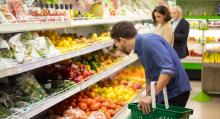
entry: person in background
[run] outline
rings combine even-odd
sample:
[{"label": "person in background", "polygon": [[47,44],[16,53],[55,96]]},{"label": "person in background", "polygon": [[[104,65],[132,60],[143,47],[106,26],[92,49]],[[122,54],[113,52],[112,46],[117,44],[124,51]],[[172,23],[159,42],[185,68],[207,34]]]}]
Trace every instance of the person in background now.
[{"label": "person in background", "polygon": [[[167,87],[168,97],[170,105],[185,107],[190,94],[191,88],[189,80],[187,75],[183,67],[177,54],[173,48],[159,35],[151,33],[145,34],[137,34],[137,31],[133,23],[126,21],[116,23],[112,28],[111,33],[111,38],[115,40],[115,44],[118,48],[118,49],[128,54],[133,50],[138,56],[144,68],[147,75],[146,76],[147,84],[150,84],[151,81],[157,81],[155,88],[155,92],[158,97],[157,103],[163,103],[163,96],[161,92],[164,87]],[[150,112],[151,96],[146,93],[146,96],[139,100],[139,107],[142,111],[146,113]]]},{"label": "person in background", "polygon": [[162,36],[172,47],[174,42],[174,37],[172,27],[170,20],[171,20],[171,16],[169,11],[168,8],[162,5],[161,5],[159,6],[158,6],[153,10],[152,15],[154,25],[156,25],[157,26],[155,30],[155,33]]},{"label": "person in background", "polygon": [[180,58],[184,58],[189,55],[187,44],[187,40],[189,32],[190,26],[188,22],[188,21],[185,20],[182,16],[182,11],[181,7],[177,6],[176,6],[171,9],[171,15],[173,19],[172,24],[173,29],[174,33],[174,46],[173,46]]}]

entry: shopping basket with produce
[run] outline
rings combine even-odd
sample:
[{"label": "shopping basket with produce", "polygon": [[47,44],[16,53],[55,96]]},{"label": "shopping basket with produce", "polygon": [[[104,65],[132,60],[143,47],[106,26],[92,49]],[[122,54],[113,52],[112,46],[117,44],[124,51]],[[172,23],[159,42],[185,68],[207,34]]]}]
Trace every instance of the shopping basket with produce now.
[{"label": "shopping basket with produce", "polygon": [[128,105],[128,108],[131,109],[131,113],[132,119],[189,119],[189,117],[192,113],[193,115],[193,110],[191,109],[181,107],[173,106],[169,105],[168,100],[166,88],[163,89],[164,100],[165,104],[156,104],[155,91],[155,82],[151,82],[151,93],[152,99],[151,112],[147,114],[144,114],[138,107],[138,103],[132,103]]}]

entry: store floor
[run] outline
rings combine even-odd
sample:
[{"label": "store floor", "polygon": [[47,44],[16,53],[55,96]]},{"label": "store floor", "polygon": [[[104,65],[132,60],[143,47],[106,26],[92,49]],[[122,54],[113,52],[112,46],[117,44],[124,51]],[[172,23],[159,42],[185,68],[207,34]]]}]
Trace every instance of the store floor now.
[{"label": "store floor", "polygon": [[[193,101],[190,99],[187,104],[187,107],[192,109],[194,110],[194,114],[189,118],[192,119],[220,119],[220,96],[214,95],[216,96],[212,96],[213,98],[213,100],[209,102],[197,102]],[[197,94],[201,89],[201,81],[191,81],[192,89],[192,91],[190,97],[191,98]]]},{"label": "store floor", "polygon": [[[189,118],[192,119],[220,119],[220,95],[218,96],[214,96],[212,101],[208,102],[196,102],[191,100],[191,98],[197,94],[201,89],[201,81],[191,81],[192,88],[192,92],[191,93],[190,98],[187,104],[187,108],[190,108],[194,110],[194,114]],[[126,109],[128,110],[123,111],[123,115],[122,113],[117,119],[129,119],[130,115],[130,110]]]}]

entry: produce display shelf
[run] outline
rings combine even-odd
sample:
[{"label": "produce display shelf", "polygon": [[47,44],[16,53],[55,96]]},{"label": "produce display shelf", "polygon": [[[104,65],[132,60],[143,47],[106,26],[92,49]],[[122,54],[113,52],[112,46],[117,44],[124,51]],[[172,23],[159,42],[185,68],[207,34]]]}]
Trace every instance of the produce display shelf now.
[{"label": "produce display shelf", "polygon": [[95,75],[93,80],[88,80],[84,83],[80,84],[81,90],[83,90],[96,83],[104,78],[105,78],[119,71],[130,64],[131,64],[138,60],[138,57],[134,54],[131,55],[131,56],[123,58],[125,59],[121,61],[121,63],[114,65],[107,70],[103,72],[102,71],[102,75],[96,74],[98,75]]},{"label": "produce display shelf", "polygon": [[220,63],[204,63],[202,65],[205,67],[220,68]]},{"label": "produce display shelf", "polygon": [[220,20],[220,16],[185,16],[186,19],[197,19],[210,20]]},{"label": "produce display shelf", "polygon": [[[138,98],[144,94],[145,96],[146,89],[145,88],[141,90],[131,101],[121,108],[121,110],[111,119],[120,119],[118,118],[122,119],[120,118],[123,117],[125,119],[125,118],[130,116],[130,115],[131,114],[127,112],[129,111],[130,111],[128,108],[128,104],[131,103],[132,103],[138,100]],[[125,113],[127,113],[130,114],[128,115]]]},{"label": "produce display shelf", "polygon": [[46,58],[40,59],[36,61],[32,61],[27,63],[21,64],[16,65],[10,68],[8,68],[0,70],[0,78],[12,75],[21,73],[38,68],[44,66],[61,61],[67,59],[75,57],[96,51],[113,45],[113,40],[108,40],[110,41],[101,42],[92,44],[87,47],[69,53],[63,54],[49,58]]},{"label": "produce display shelf", "polygon": [[31,118],[42,112],[60,102],[77,93],[92,85],[101,80],[113,74],[138,60],[138,57],[134,54],[124,58],[123,60],[109,68],[104,71],[92,76],[87,79],[87,81],[83,82],[80,84],[76,86],[60,92],[55,95],[48,97],[47,98],[32,105],[26,108],[25,111],[19,114],[13,115],[7,118],[9,119],[13,118],[22,119],[26,119]]},{"label": "produce display shelf", "polygon": [[183,67],[188,70],[201,70],[202,68],[202,58],[200,57],[188,57],[186,58],[181,60]]},{"label": "produce display shelf", "polygon": [[41,22],[20,23],[16,23],[0,24],[0,34],[5,33],[10,33],[28,31],[34,31],[43,30],[54,29],[63,28],[74,27],[78,27],[94,25],[108,24],[112,24],[117,22],[125,20],[132,21],[139,21],[148,20],[152,19],[148,16],[146,15],[141,15],[137,16],[133,15],[135,16],[118,16],[106,18],[99,19],[83,20],[71,20],[65,21]]}]

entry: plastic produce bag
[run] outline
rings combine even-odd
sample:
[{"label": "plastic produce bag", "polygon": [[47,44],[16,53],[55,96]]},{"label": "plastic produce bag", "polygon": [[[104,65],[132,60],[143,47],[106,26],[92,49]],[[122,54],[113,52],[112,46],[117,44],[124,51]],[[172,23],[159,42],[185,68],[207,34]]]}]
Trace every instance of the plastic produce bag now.
[{"label": "plastic produce bag", "polygon": [[47,58],[51,57],[56,56],[61,54],[60,50],[56,49],[54,45],[50,39],[46,37],[45,40],[46,38],[47,50],[46,57],[49,57]]},{"label": "plastic produce bag", "polygon": [[7,42],[6,41],[5,39],[4,41],[1,35],[0,40],[0,69],[8,68],[13,66],[13,64],[16,64],[14,54],[10,48]]},{"label": "plastic produce bag", "polygon": [[88,118],[89,119],[106,119],[106,117],[104,113],[100,111],[96,111],[92,112]]},{"label": "plastic produce bag", "polygon": [[21,34],[21,36],[20,41],[24,44],[26,48],[28,53],[28,58],[27,56],[26,61],[31,61],[29,60],[37,59],[41,57],[39,53],[37,52],[35,48],[35,44],[37,44],[37,41],[34,40],[32,32],[25,32]]},{"label": "plastic produce bag", "polygon": [[68,110],[64,111],[63,116],[65,116],[61,118],[64,119],[87,119],[87,117],[86,113],[82,110],[78,108],[72,108],[72,106],[70,106]]},{"label": "plastic produce bag", "polygon": [[4,5],[0,5],[0,22],[5,23],[9,23],[16,22],[16,19],[13,15],[13,13],[12,15],[8,7],[8,6],[3,4]]},{"label": "plastic produce bag", "polygon": [[0,103],[6,107],[6,108],[10,108],[14,106],[15,106],[15,105],[10,95],[3,91],[0,91]]},{"label": "plastic produce bag", "polygon": [[22,63],[26,61],[26,59],[24,59],[28,56],[28,52],[25,47],[20,40],[21,34],[18,34],[14,36],[9,39],[9,44],[13,51],[16,59],[19,63]]},{"label": "plastic produce bag", "polygon": [[17,18],[19,22],[22,22],[27,20],[28,16],[25,10],[23,5],[24,5],[22,1],[23,0],[7,0],[7,2],[12,14]]},{"label": "plastic produce bag", "polygon": [[11,114],[10,110],[9,110],[3,106],[1,104],[0,106],[0,117],[1,119],[4,118],[8,117],[10,114],[11,116]]},{"label": "plastic produce bag", "polygon": [[36,102],[43,99],[43,97],[44,99],[46,95],[47,97],[47,95],[39,83],[38,83],[33,75],[28,73],[29,74],[23,74],[19,77],[16,79],[17,83],[17,90],[22,92],[23,94],[23,96],[25,96],[30,99],[31,103]]}]

